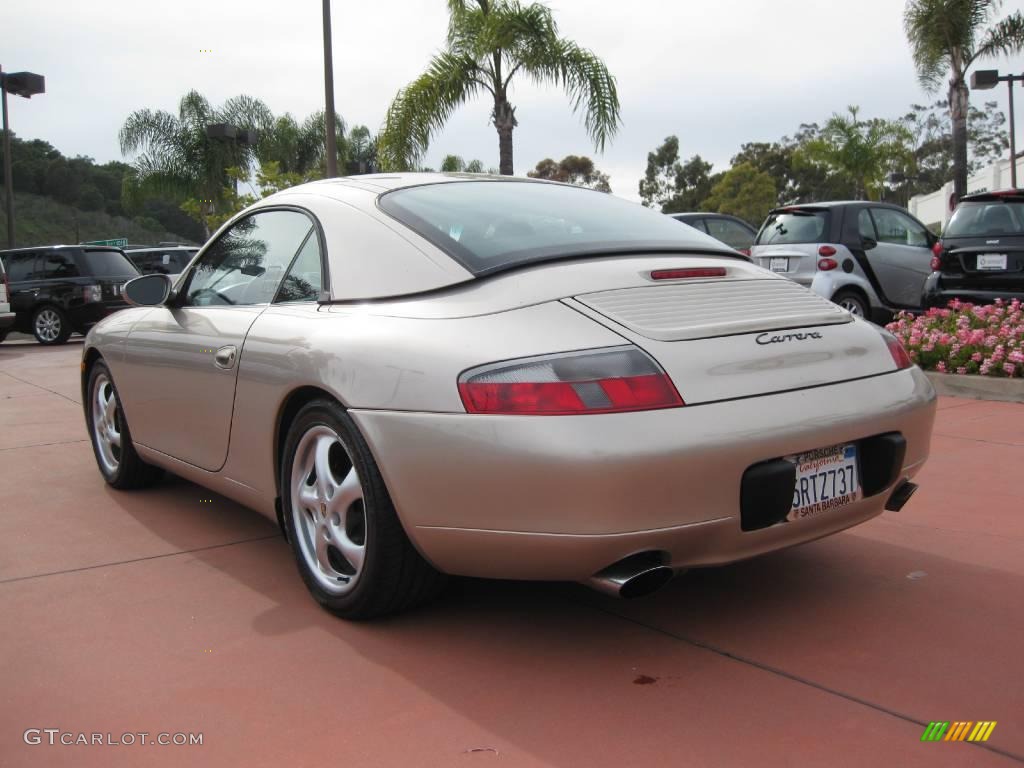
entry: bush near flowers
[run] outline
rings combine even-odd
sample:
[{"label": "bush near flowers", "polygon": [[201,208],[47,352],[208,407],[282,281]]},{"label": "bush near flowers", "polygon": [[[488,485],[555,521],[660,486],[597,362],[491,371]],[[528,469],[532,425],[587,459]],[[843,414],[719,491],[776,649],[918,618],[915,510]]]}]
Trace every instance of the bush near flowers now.
[{"label": "bush near flowers", "polygon": [[915,316],[901,311],[887,327],[903,344],[913,361],[923,369],[945,373],[972,374],[993,377],[1024,378],[1024,307],[1018,299],[1008,303],[998,299],[994,305],[978,305],[954,300],[945,308],[931,308],[924,314]]}]

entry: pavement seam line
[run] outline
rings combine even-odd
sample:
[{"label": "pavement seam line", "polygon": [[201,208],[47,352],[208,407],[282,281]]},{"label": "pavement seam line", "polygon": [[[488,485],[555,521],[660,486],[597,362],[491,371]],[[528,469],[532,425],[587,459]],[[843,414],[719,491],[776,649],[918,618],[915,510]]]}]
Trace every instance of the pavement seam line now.
[{"label": "pavement seam line", "polygon": [[89,438],[83,438],[83,439],[37,444],[31,444],[19,446],[0,447],[0,451],[19,450],[30,448],[60,445],[76,444],[85,442],[89,442]]},{"label": "pavement seam line", "polygon": [[115,566],[173,557],[193,553],[223,548],[277,538],[281,535],[276,533],[263,536],[184,550],[119,561],[104,563],[57,571],[25,576],[21,576],[0,580],[0,585],[41,578],[98,569]]},{"label": "pavement seam line", "polygon": [[[930,721],[925,721],[843,691],[822,684],[788,671],[718,647],[639,620],[602,607],[572,600],[567,600],[574,605],[588,607],[606,615],[611,616],[694,647],[783,678],[859,705],[921,727],[927,727]],[[983,742],[963,742],[968,745],[986,750],[1024,765],[1024,755],[1020,755]]]},{"label": "pavement seam line", "polygon": [[3,375],[8,376],[14,380],[27,384],[31,387],[35,387],[51,394],[54,394],[58,397],[62,397],[70,402],[74,402],[77,406],[81,406],[82,403],[77,400],[74,400],[69,396],[45,387],[35,382],[20,378],[4,370]]},{"label": "pavement seam line", "polygon": [[1024,448],[1024,444],[1019,443],[1015,443],[977,438],[968,437],[963,435],[938,432],[934,432],[935,435],[947,438],[976,442],[1009,447]]}]

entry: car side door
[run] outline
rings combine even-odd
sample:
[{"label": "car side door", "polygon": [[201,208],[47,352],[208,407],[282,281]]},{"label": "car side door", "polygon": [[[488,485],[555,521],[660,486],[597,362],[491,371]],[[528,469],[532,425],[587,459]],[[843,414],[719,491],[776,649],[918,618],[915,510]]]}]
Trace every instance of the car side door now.
[{"label": "car side door", "polygon": [[9,281],[11,310],[17,314],[17,326],[23,330],[29,326],[31,313],[35,303],[38,292],[37,273],[36,265],[38,253],[34,251],[20,251],[7,254],[4,258],[5,266]]},{"label": "car side door", "polygon": [[135,441],[210,472],[220,470],[227,456],[238,366],[250,326],[272,301],[290,263],[316,228],[310,214],[293,208],[261,209],[237,221],[211,243],[181,281],[179,293],[165,306],[153,308],[134,325],[128,337],[118,388]]},{"label": "car side door", "polygon": [[931,271],[930,265],[932,254],[930,247],[932,240],[926,228],[909,215],[895,209],[873,206],[867,209],[877,234],[877,246],[866,251],[867,258],[887,300],[896,306],[914,308],[920,307],[924,283]]}]

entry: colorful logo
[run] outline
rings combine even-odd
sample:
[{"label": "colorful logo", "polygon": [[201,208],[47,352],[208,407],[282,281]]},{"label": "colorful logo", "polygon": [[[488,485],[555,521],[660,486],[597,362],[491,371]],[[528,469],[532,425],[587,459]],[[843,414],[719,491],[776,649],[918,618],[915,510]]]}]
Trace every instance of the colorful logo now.
[{"label": "colorful logo", "polygon": [[981,742],[987,741],[991,735],[997,723],[996,721],[957,721],[953,722],[945,721],[934,721],[929,723],[921,737],[921,741],[958,741]]}]

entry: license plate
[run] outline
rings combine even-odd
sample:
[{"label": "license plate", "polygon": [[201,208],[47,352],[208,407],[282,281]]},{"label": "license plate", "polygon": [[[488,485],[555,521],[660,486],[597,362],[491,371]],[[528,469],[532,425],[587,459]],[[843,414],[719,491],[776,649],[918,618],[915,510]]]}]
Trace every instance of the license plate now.
[{"label": "license plate", "polygon": [[857,448],[855,444],[841,444],[785,458],[796,465],[796,482],[792,504],[787,520],[792,521],[802,519],[842,507],[860,498],[860,490],[857,466]]},{"label": "license plate", "polygon": [[977,270],[1005,270],[1007,266],[1007,254],[979,254],[977,258]]},{"label": "license plate", "polygon": [[773,272],[787,272],[789,269],[789,259],[781,257],[772,257],[769,261],[769,269]]}]

